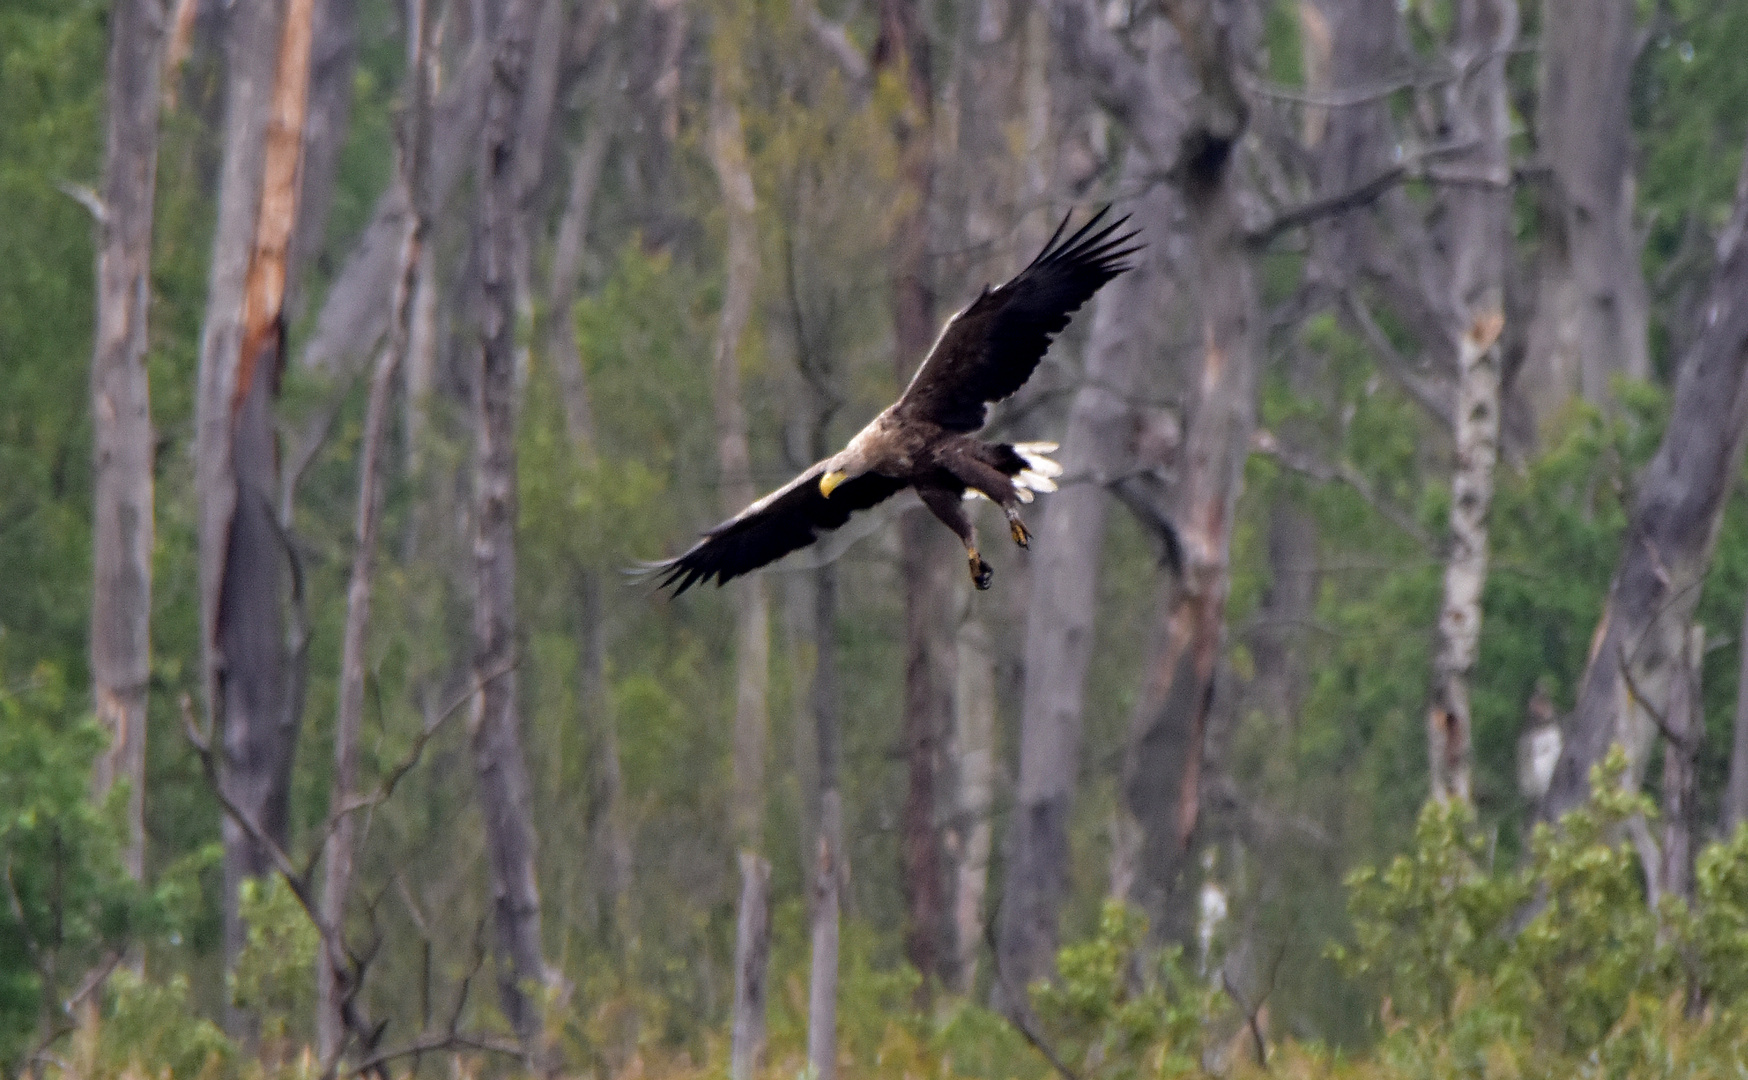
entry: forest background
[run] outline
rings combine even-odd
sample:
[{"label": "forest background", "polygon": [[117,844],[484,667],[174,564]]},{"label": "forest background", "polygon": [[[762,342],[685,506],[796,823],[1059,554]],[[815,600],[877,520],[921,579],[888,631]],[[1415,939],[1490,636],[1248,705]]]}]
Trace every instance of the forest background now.
[{"label": "forest background", "polygon": [[[1116,1076],[1279,1070],[1295,1075],[1711,1075],[1744,1057],[1748,1003],[1748,519],[1740,457],[1748,397],[1748,7],[1728,0],[843,0],[0,0],[0,1064],[31,1076],[527,1070],[581,1075]],[[1140,227],[1146,251],[1082,313],[991,430],[1062,443],[1063,488],[1032,507],[1032,550],[995,552],[995,589],[973,593],[951,537],[904,506],[763,576],[672,601],[624,577],[834,448],[895,394],[947,315],[1105,201]]]}]

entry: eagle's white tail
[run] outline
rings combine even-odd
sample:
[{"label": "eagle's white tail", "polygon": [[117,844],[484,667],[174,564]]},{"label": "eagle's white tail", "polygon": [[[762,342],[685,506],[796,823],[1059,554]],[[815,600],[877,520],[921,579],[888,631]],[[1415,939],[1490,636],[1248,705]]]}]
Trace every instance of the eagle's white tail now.
[{"label": "eagle's white tail", "polygon": [[1013,448],[1027,465],[1014,479],[1022,501],[1030,503],[1034,493],[1052,492],[1058,490],[1054,478],[1061,475],[1064,469],[1047,455],[1058,450],[1058,444],[1054,442],[1013,443]]}]

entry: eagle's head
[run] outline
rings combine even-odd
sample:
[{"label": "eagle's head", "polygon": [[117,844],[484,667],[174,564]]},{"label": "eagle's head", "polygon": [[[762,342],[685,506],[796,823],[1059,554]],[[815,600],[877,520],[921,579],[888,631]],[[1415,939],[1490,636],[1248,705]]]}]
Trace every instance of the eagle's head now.
[{"label": "eagle's head", "polygon": [[829,498],[834,490],[847,481],[861,476],[872,470],[879,448],[877,436],[871,435],[876,426],[872,424],[850,441],[844,449],[826,460],[818,485],[821,496]]}]

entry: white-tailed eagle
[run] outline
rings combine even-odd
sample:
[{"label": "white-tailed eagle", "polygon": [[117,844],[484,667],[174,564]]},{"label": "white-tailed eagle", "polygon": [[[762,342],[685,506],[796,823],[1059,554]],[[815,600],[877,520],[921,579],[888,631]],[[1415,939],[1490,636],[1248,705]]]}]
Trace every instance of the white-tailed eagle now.
[{"label": "white-tailed eagle", "polygon": [[948,322],[901,397],[852,438],[844,450],[808,468],[790,482],[709,531],[687,552],[649,567],[676,596],[699,582],[725,583],[815,542],[821,532],[842,527],[854,512],[867,509],[912,486],[925,505],[963,540],[973,581],[979,590],[988,588],[993,573],[978,552],[974,526],[963,508],[966,497],[981,494],[1005,510],[1013,540],[1024,548],[1031,537],[1019,515],[1019,505],[1031,502],[1034,492],[1052,491],[1061,467],[1047,457],[1055,443],[990,443],[974,437],[985,422],[989,405],[1015,393],[1032,375],[1056,334],[1099,288],[1131,267],[1122,260],[1139,250],[1133,231],[1118,235],[1126,216],[1101,227],[1108,205],[1064,240],[1067,217],[1035,260],[1007,283],[984,291]]}]

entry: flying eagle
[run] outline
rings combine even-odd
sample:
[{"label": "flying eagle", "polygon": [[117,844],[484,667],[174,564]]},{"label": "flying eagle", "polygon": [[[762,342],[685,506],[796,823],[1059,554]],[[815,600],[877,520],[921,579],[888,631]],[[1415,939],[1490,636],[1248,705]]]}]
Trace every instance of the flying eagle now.
[{"label": "flying eagle", "polygon": [[725,583],[815,542],[821,532],[844,526],[854,512],[868,509],[912,486],[926,506],[964,542],[975,587],[987,590],[993,573],[978,552],[975,529],[962,504],[980,494],[1003,508],[1015,543],[1026,548],[1031,535],[1019,516],[1019,505],[1031,502],[1034,492],[1054,491],[1062,468],[1045,455],[1057,449],[1054,443],[994,444],[974,437],[986,420],[988,405],[1014,394],[1034,372],[1056,334],[1100,287],[1131,267],[1122,261],[1141,247],[1128,245],[1138,232],[1115,235],[1127,220],[1126,216],[1099,228],[1109,205],[1064,240],[1066,217],[1038,256],[1013,279],[983,293],[948,322],[901,397],[852,438],[844,450],[808,468],[790,482],[709,531],[688,552],[648,567],[676,596],[698,582]]}]

